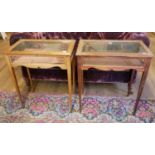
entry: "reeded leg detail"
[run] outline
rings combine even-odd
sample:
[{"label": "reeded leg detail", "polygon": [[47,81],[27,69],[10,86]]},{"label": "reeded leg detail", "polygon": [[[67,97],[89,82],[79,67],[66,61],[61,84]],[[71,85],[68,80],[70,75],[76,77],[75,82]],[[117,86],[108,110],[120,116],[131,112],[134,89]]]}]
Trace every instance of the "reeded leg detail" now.
[{"label": "reeded leg detail", "polygon": [[142,94],[145,83],[145,82],[147,78],[148,73],[151,60],[150,59],[146,59],[145,62],[145,68],[142,74],[142,76],[139,87],[136,101],[133,112],[133,115],[135,115],[137,110],[140,98]]},{"label": "reeded leg detail", "polygon": [[7,56],[6,59],[8,64],[9,70],[10,71],[13,82],[16,89],[17,94],[21,103],[23,108],[25,107],[22,97],[18,83],[16,76],[15,71],[13,67],[12,68],[10,60]]},{"label": "reeded leg detail", "polygon": [[81,113],[82,109],[82,103],[81,103],[83,88],[83,71],[81,67],[81,60],[82,59],[78,58],[78,64],[77,68],[78,72],[78,87],[79,101],[79,110]]},{"label": "reeded leg detail", "polygon": [[68,82],[68,86],[69,100],[70,112],[72,112],[72,75],[71,66],[71,62],[70,58],[68,59],[67,59],[66,63],[67,61],[67,74]]}]

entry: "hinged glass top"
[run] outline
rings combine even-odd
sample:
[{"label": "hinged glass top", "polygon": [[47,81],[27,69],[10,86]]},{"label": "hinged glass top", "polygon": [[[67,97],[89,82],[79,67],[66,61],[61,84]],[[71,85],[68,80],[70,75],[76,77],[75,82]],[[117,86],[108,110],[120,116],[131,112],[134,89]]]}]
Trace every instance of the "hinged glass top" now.
[{"label": "hinged glass top", "polygon": [[22,52],[27,51],[44,51],[48,52],[53,51],[65,51],[67,52],[69,46],[69,42],[62,42],[56,41],[52,42],[48,41],[24,41],[20,43],[11,50],[14,51],[24,51]]},{"label": "hinged glass top", "polygon": [[145,52],[145,50],[140,43],[141,42],[130,42],[110,41],[101,42],[95,41],[91,41],[87,42],[88,41],[84,42],[83,46],[81,51],[84,52],[119,52],[136,53],[141,53]]}]

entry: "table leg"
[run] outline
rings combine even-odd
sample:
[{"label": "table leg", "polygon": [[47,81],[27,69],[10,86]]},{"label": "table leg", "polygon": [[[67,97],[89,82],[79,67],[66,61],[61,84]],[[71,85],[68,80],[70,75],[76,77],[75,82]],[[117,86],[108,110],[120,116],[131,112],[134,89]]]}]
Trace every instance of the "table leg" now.
[{"label": "table leg", "polygon": [[67,60],[66,58],[67,68],[67,74],[68,82],[68,86],[69,100],[70,112],[72,112],[72,74],[71,65],[71,61],[69,57]]},{"label": "table leg", "polygon": [[79,110],[81,113],[82,109],[82,105],[81,100],[83,89],[83,71],[81,67],[81,58],[78,58],[77,70],[78,74],[78,86],[79,100]]},{"label": "table leg", "polygon": [[22,95],[21,95],[18,83],[16,76],[15,71],[13,67],[11,65],[10,59],[6,57],[7,63],[8,63],[9,71],[10,71],[13,82],[16,89],[16,91],[20,100],[21,104],[22,102],[22,107],[24,107],[25,106],[22,99]]},{"label": "table leg", "polygon": [[130,96],[128,95],[132,94],[132,85],[134,78],[134,77],[136,73],[135,72],[137,71],[133,70],[132,71],[130,81],[128,84],[128,92],[127,96]]},{"label": "table leg", "polygon": [[73,82],[72,93],[76,92],[75,91],[75,58],[73,58],[72,69],[72,84]]},{"label": "table leg", "polygon": [[33,85],[31,76],[29,68],[26,68],[28,76],[28,78],[30,85],[30,90],[31,90]]},{"label": "table leg", "polygon": [[137,110],[139,101],[142,94],[143,90],[147,77],[150,65],[151,59],[146,59],[144,63],[145,63],[144,71],[143,71],[140,83],[138,92],[136,102],[134,108],[133,115],[135,115]]},{"label": "table leg", "polygon": [[84,91],[84,72],[81,68],[81,92],[83,95]]}]

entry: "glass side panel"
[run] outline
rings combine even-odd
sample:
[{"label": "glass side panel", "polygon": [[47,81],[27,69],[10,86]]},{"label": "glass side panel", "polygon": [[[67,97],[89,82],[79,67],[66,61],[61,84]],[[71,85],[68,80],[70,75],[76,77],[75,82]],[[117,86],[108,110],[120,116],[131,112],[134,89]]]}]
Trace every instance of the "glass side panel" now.
[{"label": "glass side panel", "polygon": [[141,45],[140,43],[136,42],[111,42],[113,41],[105,42],[99,42],[92,41],[88,42],[84,42],[83,49],[82,47],[82,52],[121,52],[136,53],[145,52],[145,50]]},{"label": "glass side panel", "polygon": [[67,51],[69,44],[70,43],[58,42],[52,42],[40,41],[36,42],[38,41],[25,41],[23,42],[22,42],[16,46],[16,47],[11,50],[14,51],[47,51],[45,52],[54,51]]}]

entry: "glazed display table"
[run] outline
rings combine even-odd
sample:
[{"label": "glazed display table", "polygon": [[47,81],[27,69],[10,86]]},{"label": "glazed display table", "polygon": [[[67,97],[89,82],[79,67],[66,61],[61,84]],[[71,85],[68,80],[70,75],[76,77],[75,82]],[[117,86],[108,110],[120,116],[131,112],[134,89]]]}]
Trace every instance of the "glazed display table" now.
[{"label": "glazed display table", "polygon": [[19,97],[24,106],[21,93],[18,85],[18,81],[15,72],[14,68],[19,66],[21,67],[22,66],[27,68],[27,75],[28,73],[30,87],[32,88],[33,83],[32,82],[31,74],[30,73],[29,68],[33,68],[38,69],[38,68],[43,69],[47,69],[55,67],[58,67],[64,70],[67,70],[68,83],[69,99],[70,111],[72,108],[72,95],[74,88],[75,74],[74,76],[75,70],[74,64],[75,65],[73,48],[74,48],[75,41],[73,40],[30,40],[22,39],[24,40],[20,40],[16,43],[5,53],[9,68]]},{"label": "glazed display table", "polygon": [[135,106],[133,112],[133,114],[135,114],[137,109],[140,98],[141,97],[144,86],[148,73],[152,57],[153,57],[152,52],[145,46],[143,42],[135,40],[136,41],[110,40],[80,40],[77,52],[76,54],[77,58],[78,66],[77,64],[78,72],[78,80],[79,96],[80,110],[82,109],[81,100],[84,87],[83,72],[85,70],[93,69],[105,71],[118,71],[133,70],[133,74],[131,76],[131,82],[134,75],[134,71],[138,71],[142,72],[142,76],[139,87],[136,101]]}]

